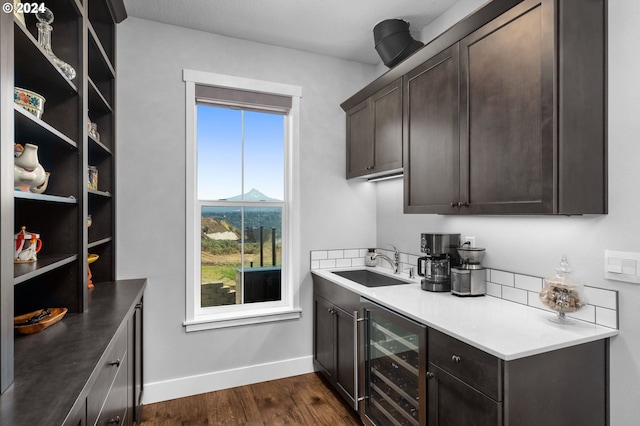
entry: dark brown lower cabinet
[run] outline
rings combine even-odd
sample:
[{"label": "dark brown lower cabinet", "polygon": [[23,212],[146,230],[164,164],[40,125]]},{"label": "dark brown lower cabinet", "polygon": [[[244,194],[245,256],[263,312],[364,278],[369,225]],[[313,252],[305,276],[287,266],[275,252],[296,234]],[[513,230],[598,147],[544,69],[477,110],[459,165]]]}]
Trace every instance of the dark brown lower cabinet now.
[{"label": "dark brown lower cabinet", "polygon": [[568,425],[597,426],[608,425],[608,340],[601,340],[508,361],[502,360],[434,329],[428,329],[428,368],[427,375],[429,426],[499,426],[503,425],[518,426],[564,426]]},{"label": "dark brown lower cabinet", "polygon": [[[419,421],[402,415],[390,416],[400,424],[427,424],[431,426],[605,426],[609,424],[609,339],[604,339],[511,360],[504,360],[435,329],[426,328],[426,344],[420,343],[413,349],[417,355],[415,373],[422,380],[414,404],[422,406],[426,398],[426,415],[421,414]],[[359,295],[314,274],[314,366],[355,410],[358,397],[364,397],[364,406],[370,399],[372,407],[394,413],[392,408],[399,403],[392,395],[404,395],[406,390],[379,376],[358,375],[356,355],[359,351],[364,363],[365,341],[378,336],[380,341],[391,342],[406,340],[407,333],[394,331],[391,339],[379,337],[390,327],[379,327],[375,330],[364,327],[359,330],[358,314],[364,319],[364,323],[371,321],[366,302],[362,304]],[[391,360],[392,375],[398,377],[400,365],[406,364],[406,358],[396,356],[389,350],[377,349]],[[382,421],[375,416],[362,416],[368,410],[361,405],[359,411],[366,424],[380,425],[393,424],[386,416]],[[384,396],[376,402],[368,396],[369,387],[382,389]],[[377,356],[372,369],[383,371],[385,356]],[[382,304],[379,311],[393,312]],[[385,393],[387,387],[393,390]]]},{"label": "dark brown lower cabinet", "polygon": [[357,339],[356,330],[357,312],[359,308],[359,296],[315,275],[314,277],[314,365],[349,404],[357,410],[357,367],[356,350]]},{"label": "dark brown lower cabinet", "polygon": [[110,425],[133,425],[140,422],[140,406],[142,391],[142,302],[146,279],[96,283],[90,294],[88,309],[85,313],[67,313],[61,322],[36,334],[16,337],[16,374],[14,384],[0,396],[0,425],[22,426],[43,425],[59,426]]},{"label": "dark brown lower cabinet", "polygon": [[497,402],[431,363],[429,363],[427,378],[429,400],[428,415],[428,424],[442,426],[450,425],[455,426],[461,425],[472,426],[496,426],[502,424],[502,402]]}]

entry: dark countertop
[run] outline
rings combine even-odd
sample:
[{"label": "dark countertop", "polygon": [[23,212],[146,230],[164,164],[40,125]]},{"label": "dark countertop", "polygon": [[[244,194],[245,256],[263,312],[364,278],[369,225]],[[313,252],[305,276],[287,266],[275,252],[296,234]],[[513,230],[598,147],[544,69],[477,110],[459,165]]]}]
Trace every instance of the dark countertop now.
[{"label": "dark countertop", "polygon": [[36,334],[23,336],[15,335],[15,381],[0,398],[0,425],[62,425],[70,413],[75,413],[82,407],[95,378],[91,376],[115,335],[127,325],[127,320],[132,314],[146,286],[146,279],[134,279],[96,284],[89,292],[88,310],[84,313],[69,313],[58,323]]}]

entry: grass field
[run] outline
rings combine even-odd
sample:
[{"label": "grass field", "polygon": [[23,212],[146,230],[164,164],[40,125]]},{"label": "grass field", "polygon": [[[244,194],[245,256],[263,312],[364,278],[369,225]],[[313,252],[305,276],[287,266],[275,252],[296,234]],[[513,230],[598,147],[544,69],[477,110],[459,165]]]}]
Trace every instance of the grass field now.
[{"label": "grass field", "polygon": [[[204,246],[201,253],[201,283],[218,282],[222,282],[229,287],[234,288],[236,284],[236,269],[240,267],[241,261],[240,245],[236,243],[233,247],[225,243],[227,253],[220,253],[221,250],[211,250],[216,252],[206,251]],[[260,257],[258,244],[245,244],[244,268],[260,266]],[[263,260],[264,266],[272,266],[272,248],[270,242],[264,245]],[[281,243],[276,243],[276,265],[281,265]],[[207,240],[207,246],[211,246],[211,242]],[[230,253],[229,251],[239,251]]]}]

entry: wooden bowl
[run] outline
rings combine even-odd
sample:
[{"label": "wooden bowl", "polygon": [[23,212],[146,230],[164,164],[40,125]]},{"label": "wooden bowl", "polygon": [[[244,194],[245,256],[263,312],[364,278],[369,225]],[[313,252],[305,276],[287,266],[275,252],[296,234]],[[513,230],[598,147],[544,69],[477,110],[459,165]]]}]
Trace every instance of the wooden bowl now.
[{"label": "wooden bowl", "polygon": [[67,308],[49,308],[50,314],[36,322],[28,323],[30,319],[44,311],[44,309],[42,309],[18,316],[14,317],[14,329],[17,334],[23,334],[25,335],[37,333],[47,328],[60,321],[64,317],[67,312]]}]

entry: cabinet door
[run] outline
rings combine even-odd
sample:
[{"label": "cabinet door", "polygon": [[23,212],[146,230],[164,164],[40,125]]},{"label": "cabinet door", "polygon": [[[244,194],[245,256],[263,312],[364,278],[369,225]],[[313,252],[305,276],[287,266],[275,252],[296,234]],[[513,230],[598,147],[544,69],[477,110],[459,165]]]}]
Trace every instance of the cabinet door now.
[{"label": "cabinet door", "polygon": [[457,204],[459,196],[459,142],[458,49],[455,45],[437,55],[406,75],[404,79],[404,204],[404,213],[452,213],[457,211],[452,204]]},{"label": "cabinet door", "polygon": [[373,172],[377,173],[390,170],[402,168],[403,163],[402,152],[402,98],[401,81],[400,79],[386,87],[372,97],[373,118],[374,164]]},{"label": "cabinet door", "polygon": [[351,178],[368,174],[372,172],[374,165],[373,123],[371,102],[371,98],[369,98],[347,111],[347,138],[346,145],[347,149],[346,156],[346,172],[347,178]]},{"label": "cabinet door", "polygon": [[555,160],[553,83],[554,65],[552,2],[535,0],[522,3],[460,41],[460,77],[461,199],[462,205],[460,213],[552,213],[554,209]]},{"label": "cabinet door", "polygon": [[433,426],[457,426],[461,425],[470,426],[502,426],[502,404],[495,401],[456,378],[440,369],[433,364],[429,362],[427,375],[428,397],[428,425]]},{"label": "cabinet door", "polygon": [[336,358],[335,379],[338,387],[345,398],[349,400],[354,407],[356,397],[355,370],[357,368],[356,353],[356,337],[354,325],[354,316],[338,308],[335,308],[336,328]]},{"label": "cabinet door", "polygon": [[334,357],[334,349],[335,345],[334,340],[334,330],[335,328],[333,310],[333,305],[327,301],[319,297],[314,296],[314,363],[322,369],[322,373],[330,380],[333,380],[335,360]]}]

